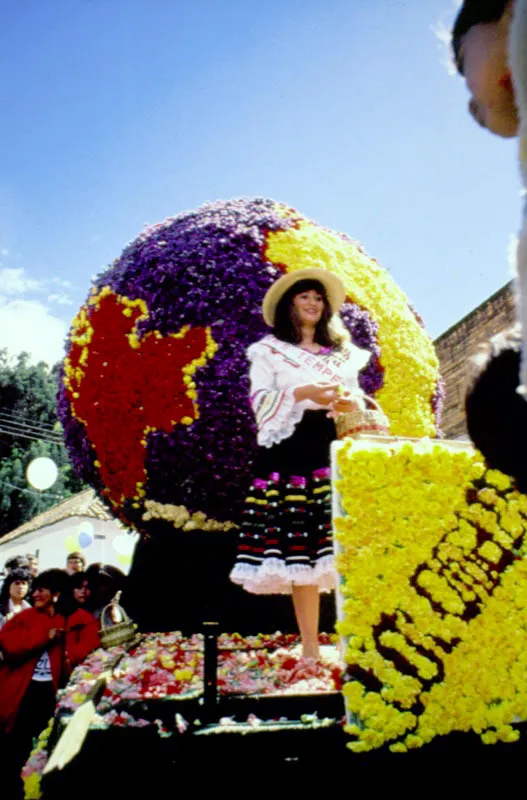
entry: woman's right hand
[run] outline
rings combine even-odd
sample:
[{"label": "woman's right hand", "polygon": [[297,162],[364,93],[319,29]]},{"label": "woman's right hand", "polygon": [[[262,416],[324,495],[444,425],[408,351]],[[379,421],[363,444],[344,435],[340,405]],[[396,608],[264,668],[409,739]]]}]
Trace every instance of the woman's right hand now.
[{"label": "woman's right hand", "polygon": [[310,384],[298,387],[294,391],[294,395],[296,402],[300,402],[304,400],[310,400],[320,406],[329,406],[336,401],[340,394],[340,384]]},{"label": "woman's right hand", "polygon": [[49,639],[52,640],[59,639],[64,633],[64,629],[58,628],[51,628],[49,631]]}]

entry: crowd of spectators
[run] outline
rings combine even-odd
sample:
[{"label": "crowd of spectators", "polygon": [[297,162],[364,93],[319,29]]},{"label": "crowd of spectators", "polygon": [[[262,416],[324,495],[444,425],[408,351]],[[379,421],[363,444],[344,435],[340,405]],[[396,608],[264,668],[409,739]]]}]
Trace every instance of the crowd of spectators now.
[{"label": "crowd of spectators", "polygon": [[[102,612],[107,605],[118,599],[125,583],[126,577],[124,573],[114,566],[100,563],[87,564],[84,554],[78,550],[67,554],[64,571],[65,585],[62,595],[62,604],[71,612],[79,607],[91,613],[99,620]],[[33,582],[39,574],[39,560],[35,554],[14,556],[4,564],[4,569],[0,574],[0,627],[19,612],[33,606]]]},{"label": "crowd of spectators", "polygon": [[0,593],[0,746],[5,757],[1,789],[7,789],[6,798],[22,797],[20,771],[31,750],[32,741],[46,725],[54,710],[57,690],[66,684],[72,669],[100,644],[99,632],[103,610],[108,606],[110,611],[110,623],[119,621],[118,602],[126,577],[122,571],[110,565],[95,563],[88,565],[82,552],[68,553],[64,569],[50,569],[40,572],[36,555],[17,556],[6,561]]}]

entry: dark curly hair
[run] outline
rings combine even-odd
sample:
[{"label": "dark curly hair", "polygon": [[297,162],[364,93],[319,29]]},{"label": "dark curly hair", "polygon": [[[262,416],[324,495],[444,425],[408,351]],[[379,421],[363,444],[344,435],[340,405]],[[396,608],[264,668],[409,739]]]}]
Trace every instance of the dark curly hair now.
[{"label": "dark curly hair", "polygon": [[85,571],[80,571],[73,574],[69,576],[69,588],[72,590],[81,588],[84,582],[88,582],[88,577]]},{"label": "dark curly hair", "polygon": [[13,583],[17,581],[26,581],[28,584],[28,596],[31,589],[32,580],[32,576],[28,569],[22,568],[14,568],[6,577],[0,591],[0,613],[4,614],[7,612],[10,595],[10,588]]},{"label": "dark curly hair", "polygon": [[28,568],[29,564],[28,558],[26,556],[22,556],[18,555],[20,556],[15,556],[9,559],[5,562],[5,570],[12,570],[18,568]]},{"label": "dark curly hair", "polygon": [[47,588],[52,594],[64,592],[67,590],[69,578],[68,574],[64,570],[57,568],[53,568],[42,572],[33,580],[33,590],[37,588]]},{"label": "dark curly hair", "polygon": [[469,30],[476,25],[482,23],[490,23],[499,21],[512,0],[465,0],[455,20],[452,32],[452,46],[456,65],[459,72],[463,74],[463,66],[460,54],[462,39]]}]

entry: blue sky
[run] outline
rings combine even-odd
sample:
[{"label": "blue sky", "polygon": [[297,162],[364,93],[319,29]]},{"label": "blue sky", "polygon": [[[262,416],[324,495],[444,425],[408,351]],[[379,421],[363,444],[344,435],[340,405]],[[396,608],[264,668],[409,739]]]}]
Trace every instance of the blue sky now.
[{"label": "blue sky", "polygon": [[422,315],[433,336],[437,336],[509,280],[507,250],[521,218],[515,143],[500,141],[476,127],[466,112],[467,93],[461,80],[448,74],[435,27],[453,21],[455,0],[122,0],[0,0],[1,40],[0,57],[0,347],[32,349],[35,358],[58,359],[68,323],[89,290],[90,276],[106,266],[144,226],[209,200],[244,195],[268,196],[288,203],[324,225],[350,233],[389,270]]}]

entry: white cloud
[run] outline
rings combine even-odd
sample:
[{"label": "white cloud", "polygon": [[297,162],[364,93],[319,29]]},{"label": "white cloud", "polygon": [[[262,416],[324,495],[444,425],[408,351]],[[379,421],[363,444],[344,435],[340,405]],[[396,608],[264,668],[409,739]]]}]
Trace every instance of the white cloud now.
[{"label": "white cloud", "polygon": [[0,267],[0,294],[15,295],[25,294],[32,291],[39,291],[42,287],[42,282],[28,278],[23,268],[14,268]]},{"label": "white cloud", "polygon": [[65,293],[53,293],[47,296],[48,302],[53,303],[60,305],[72,305],[73,302],[69,295]]},{"label": "white cloud", "polygon": [[453,12],[447,23],[441,19],[432,26],[432,30],[437,40],[441,54],[440,61],[450,75],[457,75],[457,69],[454,60],[451,44],[452,38],[451,31],[458,11],[462,3],[462,0],[452,0],[451,4]]},{"label": "white cloud", "polygon": [[32,364],[43,360],[51,366],[64,357],[64,341],[67,333],[68,325],[48,304],[59,306],[71,305],[72,301],[66,289],[71,286],[70,282],[55,277],[38,280],[31,278],[23,268],[8,268],[0,266],[0,349],[6,348],[11,357],[16,357],[22,351],[29,352]]},{"label": "white cloud", "polygon": [[15,356],[24,351],[30,353],[32,363],[44,361],[51,365],[64,357],[64,341],[68,327],[65,321],[53,315],[42,302],[34,300],[23,300],[19,299],[9,300],[0,297],[0,348],[6,348],[11,356]]},{"label": "white cloud", "polygon": [[457,71],[454,60],[451,47],[451,29],[442,21],[432,26],[432,30],[438,42],[441,55],[440,58],[440,62],[447,71],[449,75],[455,75]]},{"label": "white cloud", "polygon": [[50,279],[50,282],[55,284],[63,288],[71,288],[72,284],[69,280],[63,280],[59,278],[55,277],[54,277]]},{"label": "white cloud", "polygon": [[4,248],[0,249],[0,256],[2,257],[6,257],[9,255],[9,251],[7,248]]},{"label": "white cloud", "polygon": [[[0,261],[0,295],[19,296],[37,292],[42,293],[47,289],[49,292],[53,287],[59,289],[69,289],[73,286],[69,280],[64,280],[58,277],[46,278],[39,280],[30,278],[24,268],[12,268],[4,267]],[[47,300],[60,304],[70,304],[71,300],[66,292],[52,291]]]}]

